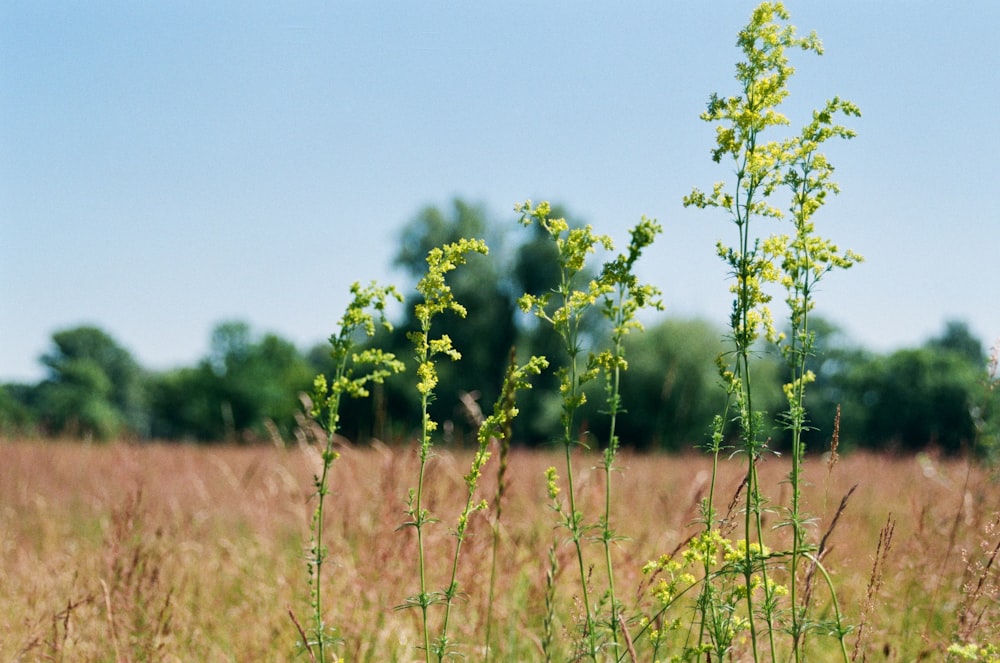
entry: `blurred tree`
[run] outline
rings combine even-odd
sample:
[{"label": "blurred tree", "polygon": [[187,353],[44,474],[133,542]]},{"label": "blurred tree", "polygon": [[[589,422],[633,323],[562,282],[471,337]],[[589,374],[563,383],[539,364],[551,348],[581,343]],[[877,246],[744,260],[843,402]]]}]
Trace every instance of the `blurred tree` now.
[{"label": "blurred tree", "polygon": [[992,347],[983,372],[981,384],[980,399],[972,408],[973,421],[976,428],[977,454],[993,464],[1000,462],[1000,339]]},{"label": "blurred tree", "polygon": [[210,371],[206,371],[204,365],[174,369],[154,376],[150,384],[150,396],[152,419],[151,433],[154,438],[173,440],[219,441],[224,437],[218,398],[213,392],[214,378]]},{"label": "blurred tree", "polygon": [[952,320],[947,322],[941,335],[932,339],[928,342],[927,347],[934,349],[953,352],[964,358],[975,366],[984,366],[986,359],[986,355],[982,342],[974,336],[966,323],[961,321]]},{"label": "blurred tree", "polygon": [[950,453],[968,450],[974,438],[974,428],[970,410],[977,395],[981,374],[962,354],[928,345],[922,348],[899,350],[887,356],[881,356],[856,367],[851,382],[864,408],[863,440],[867,446],[913,451],[931,447]]},{"label": "blurred tree", "polygon": [[54,349],[42,357],[42,362],[49,370],[49,377],[39,385],[36,400],[39,418],[43,426],[52,433],[65,433],[106,439],[125,433],[145,436],[149,430],[144,373],[128,351],[121,347],[104,331],[92,326],[83,326],[57,332],[53,336]]},{"label": "blurred tree", "polygon": [[930,447],[949,453],[972,451],[975,444],[984,444],[976,428],[990,430],[999,414],[996,404],[998,394],[987,387],[986,358],[982,345],[963,322],[947,322],[942,333],[918,348],[901,349],[888,355],[872,355],[859,350],[841,354],[836,363],[829,398],[845,402],[841,433],[848,442],[872,448],[914,451]]},{"label": "blurred tree", "polygon": [[273,424],[284,437],[290,435],[296,424],[296,414],[302,410],[297,396],[310,388],[314,374],[306,360],[292,344],[271,333],[257,339],[246,322],[232,321],[220,324],[212,331],[209,355],[194,368],[182,368],[159,376],[152,388],[155,435],[168,438],[193,438],[205,441],[244,440],[247,435],[261,437],[268,435],[267,425]]},{"label": "blurred tree", "polygon": [[[840,436],[841,451],[849,449],[853,442],[862,439],[865,416],[865,409],[850,380],[859,368],[872,360],[870,353],[855,345],[839,325],[817,315],[811,315],[809,319],[810,330],[815,336],[812,356],[807,359],[807,368],[815,373],[816,379],[806,392],[805,401],[808,428],[803,432],[802,438],[809,452],[823,452],[829,450],[839,405],[841,411]],[[790,380],[788,365],[783,363],[780,372],[780,380],[784,384]],[[779,429],[782,446],[788,443],[784,432]]]},{"label": "blurred tree", "polygon": [[725,395],[719,384],[715,359],[724,348],[721,330],[704,321],[668,319],[627,338],[626,349],[629,367],[622,380],[622,398],[627,411],[618,421],[622,443],[627,446],[675,451],[688,449],[705,441],[714,415],[722,409]]},{"label": "blurred tree", "polygon": [[15,436],[34,435],[36,426],[33,402],[36,390],[34,386],[18,384],[5,384],[0,386],[0,435],[13,437]]}]

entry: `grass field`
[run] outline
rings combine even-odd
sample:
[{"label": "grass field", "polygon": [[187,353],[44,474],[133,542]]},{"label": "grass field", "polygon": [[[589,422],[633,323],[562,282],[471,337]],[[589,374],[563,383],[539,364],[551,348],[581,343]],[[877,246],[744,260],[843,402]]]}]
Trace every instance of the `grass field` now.
[{"label": "grass field", "polygon": [[[304,660],[289,609],[304,619],[309,609],[304,547],[309,535],[311,477],[320,460],[312,448],[6,442],[0,443],[0,653],[2,661],[265,661]],[[825,532],[845,493],[858,485],[832,534],[826,564],[832,570],[844,612],[856,629],[847,639],[858,660],[942,660],[953,640],[997,643],[1000,627],[995,556],[1000,488],[985,472],[958,461],[854,454],[830,468],[820,457],[807,461],[806,509],[818,518],[817,536]],[[345,447],[333,467],[327,526],[330,560],[324,576],[325,606],[344,643],[338,651],[349,661],[408,661],[420,658],[417,612],[392,609],[416,589],[413,529],[400,530],[406,493],[415,480],[417,459],[413,448]],[[508,493],[503,512],[499,586],[493,609],[498,646],[495,660],[538,660],[548,548],[559,534],[547,504],[544,468],[559,464],[561,453],[514,451],[510,460]],[[707,458],[624,455],[612,518],[618,531],[630,537],[616,549],[619,592],[628,608],[643,596],[642,564],[675,548],[697,529],[690,524],[709,477]],[[459,580],[465,599],[457,604],[454,637],[468,660],[482,660],[491,539],[489,517],[478,513],[470,527]],[[430,468],[428,492],[431,510],[444,521],[428,530],[431,585],[444,585],[454,539],[448,532],[464,503],[468,453],[439,451]],[[603,476],[580,457],[582,496],[594,514],[603,495]],[[875,574],[882,585],[873,605],[866,599],[882,531],[888,521],[896,522],[891,547]],[[561,596],[556,627],[569,653],[574,608],[571,596]],[[779,497],[785,462],[776,457],[761,466],[763,478]],[[720,482],[728,498],[741,482],[742,464],[733,462]],[[570,545],[557,547],[562,573],[571,573]],[[484,475],[483,496],[492,496],[491,466]]]}]

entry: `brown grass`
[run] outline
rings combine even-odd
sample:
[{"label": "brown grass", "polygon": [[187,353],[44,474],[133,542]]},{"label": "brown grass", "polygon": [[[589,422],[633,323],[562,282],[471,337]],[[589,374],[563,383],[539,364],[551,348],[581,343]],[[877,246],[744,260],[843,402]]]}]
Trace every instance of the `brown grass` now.
[{"label": "brown grass", "polygon": [[[0,661],[281,661],[295,659],[297,635],[287,610],[304,619],[309,610],[304,551],[312,508],[309,493],[318,458],[309,448],[96,445],[7,441],[0,450]],[[866,604],[880,534],[890,514],[897,521],[892,546],[879,571],[881,588],[866,616],[859,651],[872,660],[940,659],[951,638],[997,643],[997,512],[1000,490],[985,472],[960,462],[857,454],[842,457],[832,472],[820,458],[807,462],[806,509],[820,519],[815,537],[821,536],[851,486],[858,484],[828,543],[825,563],[833,572],[847,620],[857,623]],[[333,468],[327,527],[330,558],[324,579],[329,622],[339,627],[348,661],[407,661],[419,658],[417,613],[392,610],[417,589],[412,529],[399,530],[406,492],[416,480],[416,457],[412,448],[346,448]],[[514,450],[509,460],[497,600],[493,608],[501,660],[537,659],[544,609],[548,546],[559,533],[546,503],[544,468],[559,464],[559,454]],[[613,527],[630,538],[617,548],[616,581],[627,607],[639,597],[642,563],[674,548],[691,534],[697,501],[708,488],[707,458],[625,455],[620,460],[626,471],[616,478]],[[457,605],[455,638],[469,659],[481,661],[491,545],[489,522],[481,514],[471,525],[459,581],[466,598]],[[439,451],[431,466],[427,504],[443,522],[430,529],[430,585],[443,586],[454,540],[448,533],[463,504],[468,454]],[[604,477],[580,457],[579,476],[584,513],[598,514]],[[762,484],[770,487],[774,504],[783,502],[785,463],[777,457],[762,465]],[[727,501],[742,479],[739,463],[726,464],[718,493]],[[572,628],[572,596],[562,596],[556,639]],[[569,545],[557,547],[561,569],[573,569]],[[495,468],[484,475],[483,498],[492,496]],[[817,602],[826,603],[824,587],[815,588]]]}]

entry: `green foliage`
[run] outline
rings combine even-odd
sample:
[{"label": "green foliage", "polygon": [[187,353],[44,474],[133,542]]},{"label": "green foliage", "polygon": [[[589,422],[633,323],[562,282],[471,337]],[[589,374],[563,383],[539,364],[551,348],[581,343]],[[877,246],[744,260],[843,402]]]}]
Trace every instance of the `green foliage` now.
[{"label": "green foliage", "polygon": [[[820,450],[827,448],[832,438],[834,424],[840,410],[839,444],[841,452],[850,449],[856,442],[864,439],[858,419],[864,409],[849,383],[848,375],[872,360],[871,355],[852,343],[839,326],[822,317],[810,315],[808,319],[811,349],[805,356],[805,368],[814,376],[803,401],[810,416],[806,426],[800,432],[800,441],[807,449]],[[778,380],[782,385],[792,383],[794,379],[792,366],[781,358],[776,350],[768,354],[777,366]],[[792,448],[792,437],[789,430],[779,428],[774,434],[776,448],[786,451]],[[785,405],[785,395],[779,392],[779,403]],[[784,333],[787,338],[793,334],[790,328]]]},{"label": "green foliage", "polygon": [[970,450],[975,434],[971,409],[980,396],[983,369],[972,364],[960,353],[936,351],[932,346],[898,351],[862,366],[852,378],[854,389],[860,394],[865,408],[861,425],[865,435],[880,447],[904,450],[917,450],[930,446],[952,454]]},{"label": "green foliage", "polygon": [[[455,243],[465,238],[480,237],[491,247],[491,253],[495,253],[498,245],[502,245],[502,233],[497,225],[491,223],[489,214],[485,207],[456,197],[450,203],[450,212],[435,206],[425,206],[401,230],[399,247],[394,262],[416,281],[426,274],[426,259],[431,250]],[[490,261],[468,256],[468,266],[461,272],[466,276],[454,275],[457,280],[479,276],[479,270]]]},{"label": "green foliage", "polygon": [[621,385],[621,399],[628,403],[628,415],[619,424],[622,439],[632,447],[679,451],[700,443],[708,433],[708,423],[724,404],[724,397],[717,388],[717,372],[714,368],[715,359],[723,349],[720,329],[704,321],[668,319],[651,327],[641,334],[632,335],[625,340],[626,351],[630,358],[628,375]]},{"label": "green foliage", "polygon": [[154,379],[151,386],[153,406],[153,435],[171,439],[192,438],[204,441],[238,440],[268,437],[271,424],[284,437],[290,436],[296,425],[296,414],[301,411],[298,394],[309,391],[313,371],[295,346],[274,334],[266,334],[258,338],[246,323],[233,321],[219,324],[212,332],[209,355],[193,368],[183,368],[168,372]]},{"label": "green foliage", "polygon": [[34,432],[35,424],[35,410],[30,406],[30,401],[33,390],[30,386],[13,384],[0,385],[0,435],[13,437],[19,435],[28,435]]},{"label": "green foliage", "polygon": [[953,352],[964,358],[973,366],[982,366],[987,358],[981,341],[973,335],[967,324],[961,321],[952,320],[945,322],[945,327],[941,335],[931,339],[927,344],[928,348],[948,352]]},{"label": "green foliage", "polygon": [[53,335],[53,350],[41,359],[49,371],[49,377],[38,386],[36,399],[40,422],[51,432],[108,439],[125,433],[144,435],[149,430],[146,416],[143,372],[132,356],[105,332],[95,327],[84,326],[57,332]]},{"label": "green foliage", "polygon": [[1000,339],[992,348],[982,380],[981,398],[977,404],[972,407],[971,412],[976,430],[976,452],[995,465],[1000,458]]}]

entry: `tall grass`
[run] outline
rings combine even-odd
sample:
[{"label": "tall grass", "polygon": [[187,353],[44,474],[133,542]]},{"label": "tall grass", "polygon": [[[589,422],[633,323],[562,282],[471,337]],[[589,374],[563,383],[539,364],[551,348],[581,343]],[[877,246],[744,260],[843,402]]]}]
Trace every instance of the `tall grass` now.
[{"label": "tall grass", "polygon": [[[149,660],[286,661],[296,658],[286,610],[302,605],[308,576],[301,541],[308,535],[313,511],[312,476],[321,468],[320,455],[312,448],[0,442],[0,661],[123,661],[129,651],[137,661],[144,641],[157,647]],[[808,483],[802,489],[803,506],[828,523],[837,511],[840,497],[857,483],[850,507],[843,513],[823,556],[849,621],[858,624],[867,593],[880,535],[890,512],[896,523],[891,547],[878,566],[882,583],[868,611],[855,660],[945,660],[952,644],[983,648],[1000,640],[996,561],[989,563],[1000,538],[994,523],[1000,489],[987,470],[952,459],[846,454],[826,480]],[[400,507],[418,460],[412,447],[340,447],[331,493],[337,507],[326,512],[327,574],[323,590],[325,622],[338,627],[340,653],[348,661],[411,661],[421,653],[419,622],[413,612],[390,609],[414,577],[410,557],[398,554],[404,535],[395,531]],[[488,610],[493,610],[492,660],[541,661],[551,516],[538,508],[548,502],[544,482],[534,480],[563,457],[558,453],[513,449],[509,454],[494,600],[488,603],[492,523],[486,518],[471,518],[457,580],[468,590],[451,635],[457,643],[481,643]],[[646,561],[679,547],[701,529],[691,522],[707,489],[710,463],[698,455],[669,457],[621,451],[618,462],[629,469],[612,506],[611,520],[628,524],[630,541],[613,549],[620,599],[629,613],[650,603],[641,568]],[[466,500],[464,476],[473,453],[439,449],[425,488],[438,513],[460,513]],[[553,617],[551,660],[566,662],[573,654],[565,626],[574,624],[574,605],[557,601]],[[604,503],[602,472],[581,472],[580,508],[600,514]],[[114,590],[114,565],[127,570],[137,550],[144,550],[146,580]],[[742,481],[744,471],[734,463],[721,463],[717,480],[723,510]],[[169,596],[168,629],[132,646],[130,624],[153,624]],[[443,531],[428,540],[432,555],[450,560],[455,539]],[[806,641],[809,661],[833,661],[827,640]],[[556,572],[556,583],[573,578],[570,547],[562,546],[555,553],[563,571]],[[772,461],[761,464],[761,481],[778,485],[787,470]],[[826,477],[827,466],[821,457],[807,456],[802,470],[811,477]],[[117,658],[102,581],[108,586],[121,659]],[[648,633],[634,638],[639,660],[649,660]],[[828,594],[817,590],[812,609],[822,616],[828,610]],[[497,476],[483,472],[481,490],[494,495]],[[485,655],[471,644],[460,651],[473,661]],[[578,459],[597,466],[602,455],[596,451]],[[954,547],[949,554],[947,541],[954,528]],[[857,630],[848,637],[853,656]]]}]

